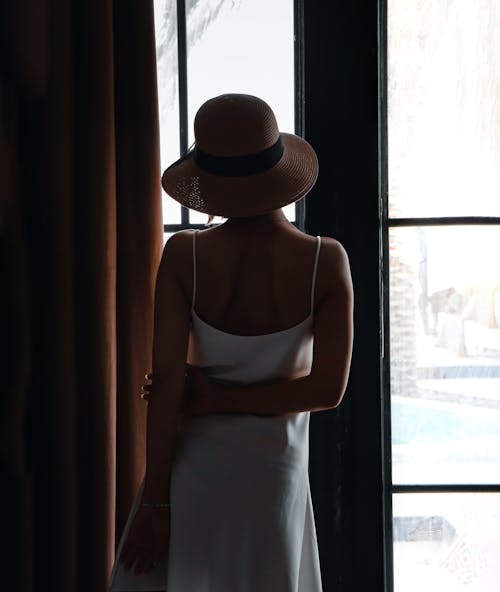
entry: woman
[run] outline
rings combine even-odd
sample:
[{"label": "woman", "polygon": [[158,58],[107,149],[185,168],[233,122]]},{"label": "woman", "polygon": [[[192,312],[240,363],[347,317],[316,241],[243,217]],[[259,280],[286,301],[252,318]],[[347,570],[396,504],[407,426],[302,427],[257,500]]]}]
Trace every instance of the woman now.
[{"label": "woman", "polygon": [[346,252],[336,239],[305,235],[287,220],[281,208],[305,196],[317,180],[318,164],[314,149],[300,137],[279,132],[273,112],[265,102],[251,95],[225,94],[205,102],[195,117],[195,148],[163,172],[162,185],[168,194],[189,208],[227,218],[224,224],[200,231],[180,230],[166,242],[156,281],[153,350],[153,381],[148,390],[148,416],[146,474],[135,500],[121,540],[111,578],[110,590],[193,592],[321,592],[321,576],[308,477],[308,444],[309,412],[337,407],[343,397],[348,377],[352,347],[352,284]]}]

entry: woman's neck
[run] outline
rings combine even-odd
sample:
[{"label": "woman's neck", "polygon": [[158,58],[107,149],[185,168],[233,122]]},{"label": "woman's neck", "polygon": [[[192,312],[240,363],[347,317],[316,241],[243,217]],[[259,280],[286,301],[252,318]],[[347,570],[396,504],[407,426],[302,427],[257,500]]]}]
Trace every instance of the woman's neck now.
[{"label": "woman's neck", "polygon": [[279,229],[292,226],[292,225],[286,217],[281,208],[261,215],[238,217],[230,217],[222,225],[223,227],[240,232],[251,232],[263,230],[268,230]]}]

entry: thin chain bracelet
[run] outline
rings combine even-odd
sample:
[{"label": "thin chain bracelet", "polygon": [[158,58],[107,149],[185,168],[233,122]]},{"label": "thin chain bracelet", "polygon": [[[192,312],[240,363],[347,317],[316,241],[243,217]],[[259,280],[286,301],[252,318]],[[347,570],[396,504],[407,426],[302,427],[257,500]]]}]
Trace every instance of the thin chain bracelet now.
[{"label": "thin chain bracelet", "polygon": [[142,503],[141,501],[140,505],[141,507],[156,508],[165,508],[170,507],[170,503]]}]

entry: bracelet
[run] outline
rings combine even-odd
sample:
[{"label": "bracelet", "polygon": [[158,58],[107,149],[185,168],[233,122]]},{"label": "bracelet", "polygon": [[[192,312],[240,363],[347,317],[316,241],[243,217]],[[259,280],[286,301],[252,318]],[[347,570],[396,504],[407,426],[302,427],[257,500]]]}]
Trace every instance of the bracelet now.
[{"label": "bracelet", "polygon": [[141,507],[156,508],[168,508],[170,507],[170,503],[142,503],[141,501],[140,505]]}]

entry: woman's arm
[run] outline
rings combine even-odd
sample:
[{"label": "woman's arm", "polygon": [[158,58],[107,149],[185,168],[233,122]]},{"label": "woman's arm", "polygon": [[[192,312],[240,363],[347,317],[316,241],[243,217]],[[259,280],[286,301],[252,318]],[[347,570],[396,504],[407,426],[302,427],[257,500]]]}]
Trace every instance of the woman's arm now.
[{"label": "woman's arm", "polygon": [[165,245],[156,280],[154,314],[153,351],[153,383],[151,387],[147,413],[146,472],[142,502],[153,503],[167,502],[169,498],[170,484],[170,476],[182,407],[185,384],[185,362],[187,355],[190,315],[190,305],[183,291],[178,270],[184,267],[189,268],[190,264],[188,257],[191,240],[191,233],[180,231],[171,237]]},{"label": "woman's arm", "polygon": [[320,260],[318,264],[317,287],[321,296],[318,303],[314,320],[314,338],[313,363],[309,376],[292,379],[275,379],[247,385],[235,385],[219,382],[208,377],[201,368],[193,367],[188,368],[188,384],[191,394],[192,412],[201,414],[214,413],[248,413],[262,415],[276,415],[304,411],[318,411],[339,406],[347,385],[353,342],[353,289],[347,253],[339,242],[328,237],[323,237]]},{"label": "woman's arm", "polygon": [[207,376],[200,367],[190,367],[188,371],[189,395],[188,412],[195,415],[220,414],[228,413],[233,414],[278,415],[302,411],[318,411],[335,407],[320,394],[313,386],[311,375],[293,379],[274,379],[246,385],[236,385],[220,382]]}]

